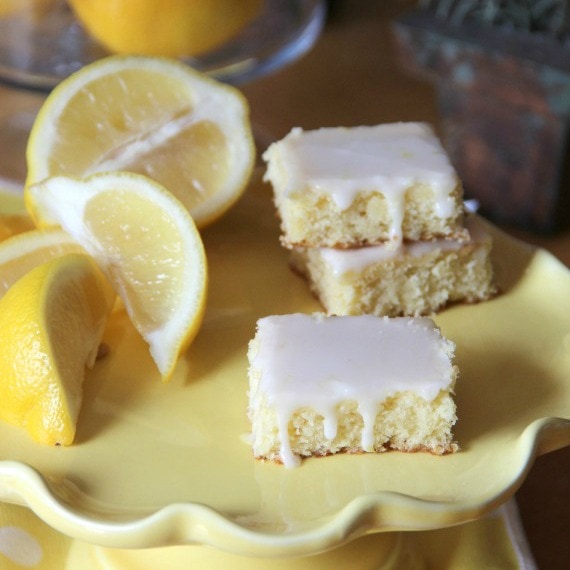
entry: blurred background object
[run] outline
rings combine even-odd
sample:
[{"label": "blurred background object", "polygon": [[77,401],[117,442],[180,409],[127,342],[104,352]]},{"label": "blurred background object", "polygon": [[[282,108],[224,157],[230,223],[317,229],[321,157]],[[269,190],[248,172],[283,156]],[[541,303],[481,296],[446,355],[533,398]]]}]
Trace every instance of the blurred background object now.
[{"label": "blurred background object", "polygon": [[324,23],[326,8],[325,0],[203,0],[199,1],[177,0],[118,0],[111,2],[94,0],[0,0],[0,80],[26,88],[49,90],[66,77],[84,65],[115,52],[179,57],[198,70],[230,83],[242,83],[271,72],[293,61],[310,49],[320,34]]},{"label": "blurred background object", "polygon": [[199,1],[177,0],[144,0],[137,2],[130,0],[116,0],[104,2],[97,0],[67,0],[73,12],[85,30],[91,37],[96,39],[112,53],[120,53],[172,57],[190,57],[211,51],[233,38],[249,23],[260,14],[262,7],[262,0],[217,0]]},{"label": "blurred background object", "polygon": [[570,219],[569,159],[568,148],[570,105],[570,6],[567,0],[420,0],[416,9],[395,20],[394,31],[403,68],[433,82],[437,92],[444,142],[464,182],[468,195],[480,202],[482,213],[494,220],[537,231],[550,232],[568,226]]}]

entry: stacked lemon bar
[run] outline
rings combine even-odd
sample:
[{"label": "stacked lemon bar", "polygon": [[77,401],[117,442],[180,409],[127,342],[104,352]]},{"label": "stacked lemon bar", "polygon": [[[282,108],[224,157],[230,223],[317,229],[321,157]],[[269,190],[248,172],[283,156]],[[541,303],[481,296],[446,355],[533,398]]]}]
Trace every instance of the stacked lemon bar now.
[{"label": "stacked lemon bar", "polygon": [[451,430],[457,419],[453,391],[459,370],[453,361],[455,344],[444,337],[431,318],[425,316],[453,301],[487,300],[494,292],[490,259],[491,239],[478,217],[465,215],[461,182],[431,128],[421,123],[397,123],[370,127],[328,128],[305,132],[298,128],[266,150],[266,180],[271,181],[282,230],[281,243],[291,250],[292,265],[306,277],[328,314],[273,315],[260,319],[249,347],[249,408],[254,456],[296,466],[302,457],[350,452],[425,451],[435,454],[453,453],[458,449]]},{"label": "stacked lemon bar", "polygon": [[311,288],[329,314],[344,315],[368,314],[394,316],[417,316],[433,313],[453,301],[475,302],[487,299],[495,293],[490,256],[491,240],[480,218],[465,214],[461,181],[432,129],[424,123],[396,123],[352,128],[324,128],[313,131],[293,130],[283,139],[270,146],[263,156],[267,163],[266,178],[273,186],[275,203],[281,222],[282,244],[291,250],[292,266],[307,278]]}]

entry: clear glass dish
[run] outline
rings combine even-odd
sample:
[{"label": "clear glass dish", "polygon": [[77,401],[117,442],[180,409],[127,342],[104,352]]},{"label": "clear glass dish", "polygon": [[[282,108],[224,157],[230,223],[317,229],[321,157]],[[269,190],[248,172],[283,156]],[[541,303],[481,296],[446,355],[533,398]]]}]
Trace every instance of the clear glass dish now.
[{"label": "clear glass dish", "polygon": [[[83,66],[110,53],[88,35],[77,21],[64,0],[53,0],[48,8],[34,12],[25,9],[0,17],[0,80],[25,88],[49,91],[64,78]],[[325,21],[325,3],[321,0],[264,0],[262,10],[257,18],[248,25],[236,37],[219,48],[202,56],[184,60],[191,66],[218,79],[235,84],[243,83],[273,71],[303,55],[314,43],[319,36]]]}]

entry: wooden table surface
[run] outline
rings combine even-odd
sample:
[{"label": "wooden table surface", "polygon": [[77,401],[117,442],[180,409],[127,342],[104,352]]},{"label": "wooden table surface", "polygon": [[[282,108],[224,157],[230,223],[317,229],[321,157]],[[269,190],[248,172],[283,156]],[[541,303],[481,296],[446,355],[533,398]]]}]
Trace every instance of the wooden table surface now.
[{"label": "wooden table surface", "polygon": [[[253,122],[261,132],[277,138],[284,136],[294,125],[309,129],[325,126],[352,126],[397,121],[427,121],[438,127],[440,119],[433,87],[428,83],[411,77],[402,70],[396,59],[390,28],[390,21],[409,7],[412,2],[401,0],[339,0],[331,4],[333,9],[321,38],[307,55],[293,64],[272,75],[242,87],[250,102]],[[570,568],[570,447],[538,458],[517,496],[519,508],[528,539],[539,568],[553,570]],[[503,228],[519,238],[549,250],[570,267],[570,230],[546,237],[516,228]]]},{"label": "wooden table surface", "polygon": [[[403,72],[395,57],[390,27],[391,20],[412,5],[411,0],[338,0],[331,3],[332,9],[322,36],[310,52],[298,61],[273,74],[241,87],[250,103],[252,121],[260,139],[282,138],[294,125],[309,129],[325,126],[351,126],[397,121],[426,121],[438,126],[440,121],[433,86]],[[570,568],[570,447],[538,458],[516,496],[527,537],[539,568],[553,570]],[[514,228],[505,228],[515,236],[549,250],[570,267],[570,231],[545,236]],[[16,98],[9,89],[0,86],[0,125],[8,112],[34,113],[38,106],[38,95],[19,93]],[[13,160],[0,155],[0,166],[12,168],[16,173],[24,169],[23,153]],[[8,99],[12,105],[9,112]]]}]

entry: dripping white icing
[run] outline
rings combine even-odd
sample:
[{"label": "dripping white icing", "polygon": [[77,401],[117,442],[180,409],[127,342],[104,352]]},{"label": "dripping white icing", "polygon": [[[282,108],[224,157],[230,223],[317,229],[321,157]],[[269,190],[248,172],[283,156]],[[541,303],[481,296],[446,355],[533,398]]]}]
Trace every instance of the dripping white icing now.
[{"label": "dripping white icing", "polygon": [[385,260],[406,255],[414,257],[419,257],[438,250],[443,251],[457,251],[466,245],[473,243],[480,243],[489,237],[479,219],[475,217],[467,217],[465,225],[470,237],[468,241],[450,240],[441,239],[430,241],[404,242],[395,247],[390,244],[351,249],[316,248],[323,260],[337,277],[350,271],[361,272],[367,267]]},{"label": "dripping white icing", "polygon": [[295,411],[305,407],[313,408],[324,417],[325,437],[334,439],[337,427],[336,407],[342,402],[355,401],[362,416],[364,425],[361,437],[363,450],[373,450],[374,426],[378,404],[391,395],[401,391],[413,391],[428,401],[433,400],[441,389],[448,388],[452,380],[452,364],[450,360],[453,344],[443,339],[430,318],[385,318],[368,315],[358,316],[327,317],[320,315],[293,314],[266,317],[258,321],[257,350],[250,364],[262,376],[257,390],[265,396],[267,402],[276,412],[283,464],[290,467],[298,464],[298,458],[292,453],[288,435],[288,424]]},{"label": "dripping white icing", "polygon": [[415,183],[422,182],[430,186],[435,196],[435,212],[441,217],[448,217],[453,213],[454,201],[450,196],[457,184],[457,176],[444,150],[430,127],[423,123],[394,123],[373,126],[326,128],[305,132],[298,128],[294,129],[283,139],[270,147],[264,157],[268,161],[277,156],[288,166],[285,185],[280,191],[286,196],[307,186],[318,192],[328,194],[341,210],[348,208],[360,192],[379,190],[385,195],[393,220],[390,236],[397,240],[400,236],[404,211],[405,191]]}]

